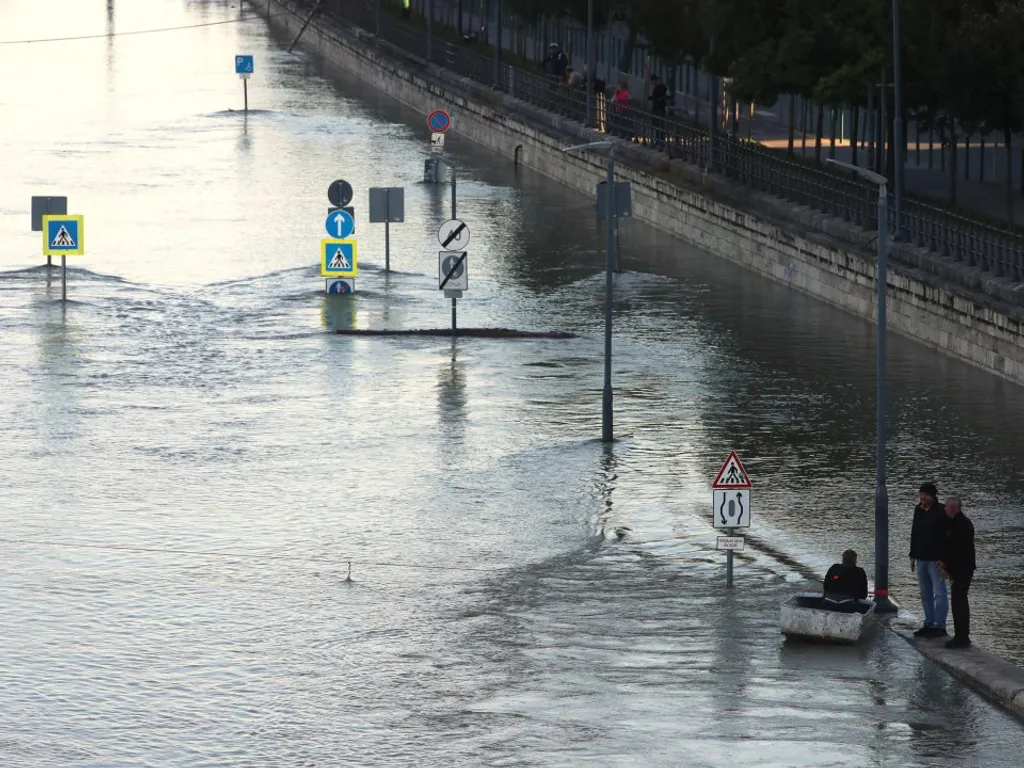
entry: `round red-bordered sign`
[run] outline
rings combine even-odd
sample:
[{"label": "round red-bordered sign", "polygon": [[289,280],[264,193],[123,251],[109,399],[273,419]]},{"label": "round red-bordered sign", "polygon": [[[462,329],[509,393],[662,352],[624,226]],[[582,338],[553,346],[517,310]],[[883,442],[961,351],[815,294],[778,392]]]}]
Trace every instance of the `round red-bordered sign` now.
[{"label": "round red-bordered sign", "polygon": [[447,111],[440,109],[435,109],[427,115],[427,123],[432,132],[437,133],[445,133],[450,129],[452,124],[450,115]]}]

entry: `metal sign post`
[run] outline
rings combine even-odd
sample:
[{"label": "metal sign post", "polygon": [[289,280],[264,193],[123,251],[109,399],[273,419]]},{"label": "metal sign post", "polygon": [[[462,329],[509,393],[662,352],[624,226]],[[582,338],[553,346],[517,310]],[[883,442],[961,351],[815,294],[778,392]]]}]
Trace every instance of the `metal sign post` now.
[{"label": "metal sign post", "polygon": [[389,187],[385,188],[369,188],[369,219],[371,223],[385,223],[385,273],[390,272],[390,235],[389,228],[391,222],[399,223],[404,222],[404,187]]},{"label": "metal sign post", "polygon": [[463,222],[453,218],[440,226],[437,235],[439,243],[444,250],[439,252],[439,289],[445,291],[445,296],[451,298],[452,336],[457,336],[457,300],[468,287],[468,274],[467,253],[462,252],[469,245],[470,233],[468,226]]},{"label": "metal sign post", "polygon": [[241,78],[243,83],[244,105],[244,110],[247,115],[248,108],[247,81],[254,71],[254,57],[251,55],[235,55],[235,72]]},{"label": "metal sign post", "polygon": [[727,535],[718,537],[715,549],[727,551],[726,572],[726,588],[733,588],[734,560],[734,551],[742,551],[744,547],[744,537],[737,535],[737,529],[750,528],[750,503],[751,483],[744,467],[736,452],[732,451],[718,473],[712,485],[713,493],[713,524],[716,529],[723,530]]},{"label": "metal sign post", "polygon": [[329,238],[321,240],[320,249],[321,275],[326,278],[325,289],[328,294],[353,294],[355,290],[355,278],[358,273],[358,246],[354,238],[355,232],[354,208],[348,206],[353,197],[353,189],[347,181],[338,178],[330,184],[328,190],[328,199],[331,204],[324,225]]},{"label": "metal sign post", "polygon": [[57,214],[59,215],[42,215],[41,220],[41,228],[43,236],[43,253],[48,256],[61,255],[62,273],[62,300],[67,301],[67,278],[66,255],[84,255],[84,216],[78,215]]},{"label": "metal sign post", "polygon": [[[31,231],[40,233],[43,229],[42,219],[45,215],[67,214],[67,197],[32,196],[31,201]],[[47,266],[52,267],[52,256],[47,253]]]},{"label": "metal sign post", "polygon": [[[727,588],[733,588],[734,551],[731,548],[727,550],[727,575],[726,573]],[[735,529],[731,528],[727,530],[727,534],[730,538],[734,535]]]}]

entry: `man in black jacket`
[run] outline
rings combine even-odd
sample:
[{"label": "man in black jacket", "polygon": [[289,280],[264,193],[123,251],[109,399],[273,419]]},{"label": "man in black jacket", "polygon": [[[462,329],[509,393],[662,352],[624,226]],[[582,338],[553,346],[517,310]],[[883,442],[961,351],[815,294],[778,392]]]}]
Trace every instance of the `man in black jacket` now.
[{"label": "man in black jacket", "polygon": [[949,606],[945,579],[940,575],[938,567],[949,522],[942,505],[937,502],[937,489],[932,482],[922,484],[919,493],[920,502],[914,510],[909,553],[912,571],[916,573],[922,605],[924,610],[924,625],[913,634],[921,638],[943,637],[947,635],[946,626]]},{"label": "man in black jacket", "polygon": [[945,501],[945,512],[950,521],[941,558],[940,568],[950,579],[951,606],[954,625],[954,637],[944,645],[948,648],[968,648],[971,644],[969,633],[970,625],[970,613],[967,595],[976,566],[973,523],[962,513],[961,500],[955,496]]},{"label": "man in black jacket", "polygon": [[866,573],[863,568],[857,566],[857,553],[852,550],[845,550],[842,556],[842,563],[832,565],[826,574],[823,586],[825,597],[863,599],[867,598],[868,593]]}]

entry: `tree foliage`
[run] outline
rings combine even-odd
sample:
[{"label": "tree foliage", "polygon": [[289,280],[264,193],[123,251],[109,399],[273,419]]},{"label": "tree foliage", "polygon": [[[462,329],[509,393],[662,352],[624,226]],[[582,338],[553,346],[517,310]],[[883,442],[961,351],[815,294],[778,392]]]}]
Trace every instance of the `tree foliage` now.
[{"label": "tree foliage", "polygon": [[[830,106],[866,107],[869,89],[876,88],[883,71],[892,79],[892,0],[602,0],[593,0],[598,30],[613,20],[647,41],[649,51],[671,64],[691,59],[710,72],[731,78],[735,95],[745,101],[770,104],[782,93],[798,94]],[[901,0],[901,52],[905,114],[941,131],[975,132],[979,130],[1022,132],[1024,124],[1024,0]],[[564,17],[586,23],[587,0],[504,0],[505,6],[525,19]]]}]

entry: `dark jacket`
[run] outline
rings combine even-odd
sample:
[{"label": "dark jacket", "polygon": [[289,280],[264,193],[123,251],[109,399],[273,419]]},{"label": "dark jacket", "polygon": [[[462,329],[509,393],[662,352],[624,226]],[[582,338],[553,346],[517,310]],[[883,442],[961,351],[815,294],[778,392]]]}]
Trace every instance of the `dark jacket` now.
[{"label": "dark jacket", "polygon": [[667,87],[664,83],[658,82],[653,88],[649,98],[652,103],[652,113],[663,116],[665,116],[668,97],[668,91]]},{"label": "dark jacket", "polygon": [[953,517],[949,524],[944,546],[940,558],[947,572],[953,580],[971,576],[976,568],[974,537],[974,525],[962,512]]},{"label": "dark jacket", "polygon": [[823,592],[827,595],[840,595],[853,598],[862,599],[866,598],[868,594],[867,578],[864,569],[858,566],[848,566],[837,563],[831,566],[825,576]]},{"label": "dark jacket", "polygon": [[937,502],[928,510],[924,510],[919,504],[915,507],[912,526],[909,557],[916,560],[925,561],[935,561],[940,560],[946,538],[946,533],[949,527],[949,519],[942,504]]},{"label": "dark jacket", "polygon": [[541,63],[551,74],[560,77],[564,75],[569,63],[566,55],[563,50],[559,50],[548,54]]}]

